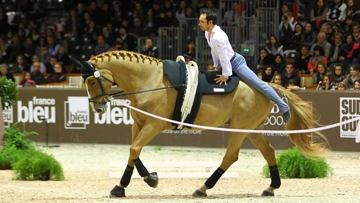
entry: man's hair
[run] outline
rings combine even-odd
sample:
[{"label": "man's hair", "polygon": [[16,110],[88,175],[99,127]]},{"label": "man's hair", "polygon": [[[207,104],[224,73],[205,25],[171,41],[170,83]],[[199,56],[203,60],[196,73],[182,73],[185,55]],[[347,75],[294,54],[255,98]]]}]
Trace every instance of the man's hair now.
[{"label": "man's hair", "polygon": [[201,14],[205,14],[206,15],[206,19],[209,23],[209,21],[213,21],[213,24],[216,25],[217,23],[217,15],[214,11],[207,9],[205,10],[203,10]]}]

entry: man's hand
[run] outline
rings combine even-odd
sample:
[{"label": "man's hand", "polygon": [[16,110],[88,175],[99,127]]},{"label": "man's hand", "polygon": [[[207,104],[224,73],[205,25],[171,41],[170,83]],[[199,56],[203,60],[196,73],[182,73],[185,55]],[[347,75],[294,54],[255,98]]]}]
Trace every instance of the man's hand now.
[{"label": "man's hand", "polygon": [[220,74],[217,74],[215,75],[220,77],[214,79],[215,82],[220,84],[221,85],[224,83],[226,85],[228,84],[226,83],[228,79],[228,77],[226,77]]}]

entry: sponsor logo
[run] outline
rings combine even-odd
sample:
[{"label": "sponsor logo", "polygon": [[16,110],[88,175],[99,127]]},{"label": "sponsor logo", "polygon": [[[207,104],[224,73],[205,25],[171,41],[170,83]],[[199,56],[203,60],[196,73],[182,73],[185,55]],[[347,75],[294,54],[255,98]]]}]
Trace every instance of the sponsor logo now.
[{"label": "sponsor logo", "polygon": [[[343,122],[360,116],[360,98],[342,97],[340,99],[340,121]],[[355,138],[356,134],[357,125],[358,121],[355,121],[350,123],[344,124],[340,126],[340,137],[345,138]]]},{"label": "sponsor logo", "polygon": [[56,102],[54,98],[38,98],[34,96],[32,100],[28,101],[27,105],[22,103],[22,101],[18,101],[17,104],[17,117],[18,121],[16,122],[29,123],[42,123],[44,119],[46,119],[48,124],[49,123],[55,123],[56,121],[56,110],[55,108]]},{"label": "sponsor logo", "polygon": [[67,101],[64,102],[64,120],[65,118],[64,127],[66,129],[86,129],[86,124],[87,126],[90,122],[90,117],[89,102],[87,97],[68,97]]},{"label": "sponsor logo", "polygon": [[115,124],[117,125],[122,124],[127,125],[131,125],[135,122],[134,121],[130,114],[130,110],[126,107],[122,107],[123,103],[124,104],[130,105],[130,100],[128,99],[115,99],[110,102],[107,102],[107,109],[105,113],[100,115],[101,114],[95,114],[94,117],[94,123],[97,124]]},{"label": "sponsor logo", "polygon": [[2,117],[3,115],[4,126],[6,127],[10,127],[11,123],[13,123],[13,108],[11,107],[8,108],[3,110]]},{"label": "sponsor logo", "polygon": [[266,125],[273,126],[281,126],[285,125],[283,118],[277,105],[278,104],[275,104],[272,109],[269,116],[265,119],[265,127]]}]

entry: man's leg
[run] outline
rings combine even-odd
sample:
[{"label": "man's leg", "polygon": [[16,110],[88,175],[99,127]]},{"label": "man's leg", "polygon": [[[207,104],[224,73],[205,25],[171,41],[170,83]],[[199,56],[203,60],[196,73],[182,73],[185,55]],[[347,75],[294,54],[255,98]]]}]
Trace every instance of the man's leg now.
[{"label": "man's leg", "polygon": [[254,72],[250,69],[249,69],[243,56],[237,54],[233,62],[232,63],[233,70],[240,78],[242,80],[265,95],[266,96],[272,101],[277,104],[284,117],[284,121],[287,123],[289,121],[290,117],[289,106],[280,97],[273,88],[269,86],[269,85],[258,78]]}]

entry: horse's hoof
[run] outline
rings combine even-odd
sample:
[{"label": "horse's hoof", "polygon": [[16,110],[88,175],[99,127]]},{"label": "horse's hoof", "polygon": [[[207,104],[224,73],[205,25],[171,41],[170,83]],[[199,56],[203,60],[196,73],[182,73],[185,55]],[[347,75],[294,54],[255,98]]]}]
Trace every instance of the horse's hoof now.
[{"label": "horse's hoof", "polygon": [[266,190],[265,189],[261,195],[262,196],[274,196],[274,193]]},{"label": "horse's hoof", "polygon": [[151,172],[153,173],[149,173],[148,178],[145,180],[144,181],[151,187],[156,188],[158,184],[158,177],[157,172]]},{"label": "horse's hoof", "polygon": [[206,192],[204,193],[199,190],[197,190],[191,195],[194,197],[206,197],[207,196]]},{"label": "horse's hoof", "polygon": [[125,197],[125,189],[122,187],[120,187],[116,185],[111,191],[109,197]]}]

